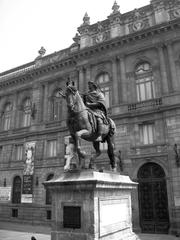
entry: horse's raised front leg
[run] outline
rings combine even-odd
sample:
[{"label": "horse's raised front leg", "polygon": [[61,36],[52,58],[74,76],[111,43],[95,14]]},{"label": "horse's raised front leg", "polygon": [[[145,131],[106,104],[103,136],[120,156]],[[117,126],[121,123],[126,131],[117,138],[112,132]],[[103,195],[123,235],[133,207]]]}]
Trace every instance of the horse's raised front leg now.
[{"label": "horse's raised front leg", "polygon": [[101,152],[100,147],[100,142],[99,141],[95,141],[94,143],[93,141],[93,146],[96,151],[96,153],[92,155],[91,159],[90,160],[89,167],[90,169],[94,169],[95,168],[95,164],[94,163],[97,157],[100,156]]},{"label": "horse's raised front leg", "polygon": [[[82,160],[84,160],[87,154],[86,153],[86,152],[81,150],[80,139],[82,136],[88,135],[90,134],[88,130],[86,129],[82,129],[84,130],[81,130],[75,133],[74,138],[75,142],[75,146],[79,159],[79,166],[82,166]],[[83,165],[85,164],[84,162]]]}]

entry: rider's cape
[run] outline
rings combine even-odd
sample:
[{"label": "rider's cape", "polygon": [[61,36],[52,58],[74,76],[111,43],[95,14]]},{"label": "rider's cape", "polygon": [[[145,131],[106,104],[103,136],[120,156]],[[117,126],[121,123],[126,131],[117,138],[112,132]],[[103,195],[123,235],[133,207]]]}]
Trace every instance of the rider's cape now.
[{"label": "rider's cape", "polygon": [[102,110],[104,112],[105,116],[107,115],[106,104],[104,94],[100,91],[90,91],[92,92],[88,92],[88,94],[86,96],[86,101],[92,103],[99,103],[101,105],[101,109],[99,110]]}]

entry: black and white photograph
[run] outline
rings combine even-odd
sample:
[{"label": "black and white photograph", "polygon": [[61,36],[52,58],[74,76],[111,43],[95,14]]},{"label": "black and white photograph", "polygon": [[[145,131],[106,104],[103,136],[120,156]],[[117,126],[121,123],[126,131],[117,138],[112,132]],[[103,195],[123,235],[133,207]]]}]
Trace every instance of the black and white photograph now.
[{"label": "black and white photograph", "polygon": [[0,240],[170,240],[180,240],[180,0],[45,0],[0,0]]}]

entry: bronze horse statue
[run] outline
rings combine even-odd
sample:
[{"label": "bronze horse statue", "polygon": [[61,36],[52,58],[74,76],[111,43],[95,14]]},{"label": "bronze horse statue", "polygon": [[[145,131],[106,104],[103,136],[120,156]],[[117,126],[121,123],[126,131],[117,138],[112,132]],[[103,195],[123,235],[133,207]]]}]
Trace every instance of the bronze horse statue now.
[{"label": "bronze horse statue", "polygon": [[[74,142],[75,148],[75,152],[77,153],[79,160],[79,166],[83,165],[82,164],[82,160],[86,157],[86,153],[81,150],[80,142],[80,138],[93,143],[93,146],[96,152],[93,155],[90,160],[89,168],[93,168],[95,159],[101,154],[100,146],[100,142],[96,141],[98,136],[97,133],[97,126],[98,128],[96,117],[94,112],[87,107],[83,101],[83,99],[79,93],[75,86],[67,85],[65,93],[62,93],[62,89],[60,89],[60,94],[66,99],[67,105],[67,126],[69,130],[71,136]],[[102,136],[103,138],[103,142],[107,142],[107,147],[108,145],[107,151],[110,161],[111,170],[114,171],[116,170],[116,159],[114,151],[114,142],[113,138],[116,128],[114,121],[108,117],[109,124],[103,124],[103,132]]]}]

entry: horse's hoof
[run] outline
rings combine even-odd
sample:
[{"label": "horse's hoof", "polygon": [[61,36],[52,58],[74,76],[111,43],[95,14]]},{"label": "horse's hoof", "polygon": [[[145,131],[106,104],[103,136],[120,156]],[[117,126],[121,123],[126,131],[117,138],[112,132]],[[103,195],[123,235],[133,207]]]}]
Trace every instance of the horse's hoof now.
[{"label": "horse's hoof", "polygon": [[94,166],[91,164],[89,164],[89,169],[94,169]]},{"label": "horse's hoof", "polygon": [[91,169],[95,170],[96,169],[96,165],[91,163],[89,165],[89,169]]},{"label": "horse's hoof", "polygon": [[113,169],[112,167],[112,172],[117,172],[117,168],[115,166]]}]

